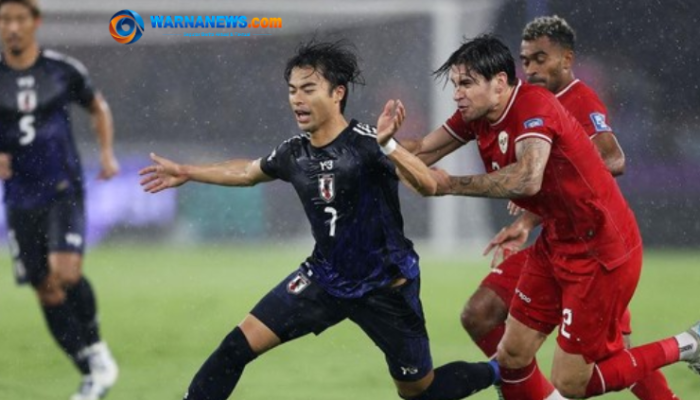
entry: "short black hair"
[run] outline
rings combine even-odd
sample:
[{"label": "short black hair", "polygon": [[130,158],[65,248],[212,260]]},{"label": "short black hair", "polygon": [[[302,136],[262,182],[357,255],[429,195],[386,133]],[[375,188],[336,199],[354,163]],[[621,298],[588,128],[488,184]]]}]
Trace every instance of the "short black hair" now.
[{"label": "short black hair", "polygon": [[289,82],[292,70],[296,68],[310,67],[319,72],[330,84],[330,91],[341,85],[347,89],[345,95],[340,104],[340,112],[344,112],[350,88],[348,84],[365,84],[359,67],[357,57],[354,51],[354,46],[346,40],[340,40],[333,42],[318,42],[313,39],[308,42],[299,45],[294,56],[287,61],[284,73],[285,80]]},{"label": "short black hair", "polygon": [[29,8],[34,18],[39,18],[41,15],[41,13],[37,0],[0,0],[0,7],[5,4],[13,3],[17,3],[25,6]]},{"label": "short black hair", "polygon": [[556,15],[552,16],[541,16],[528,23],[524,29],[522,35],[522,40],[527,41],[532,41],[544,36],[548,37],[552,41],[569,50],[575,51],[576,34],[572,27],[568,24],[566,20]]},{"label": "short black hair", "polygon": [[443,76],[448,79],[449,72],[452,67],[458,65],[465,65],[469,71],[482,75],[485,79],[490,80],[497,74],[501,72],[505,72],[507,76],[508,85],[515,85],[517,81],[515,70],[515,63],[512,55],[509,49],[500,39],[493,35],[489,34],[484,34],[466,41],[450,56],[446,62],[433,73],[437,78]]}]

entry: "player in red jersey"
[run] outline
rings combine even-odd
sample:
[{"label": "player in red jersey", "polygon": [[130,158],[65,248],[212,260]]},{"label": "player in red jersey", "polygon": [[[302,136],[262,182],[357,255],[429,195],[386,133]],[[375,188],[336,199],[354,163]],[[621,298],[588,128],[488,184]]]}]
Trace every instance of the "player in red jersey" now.
[{"label": "player in red jersey", "polygon": [[[538,18],[528,24],[523,31],[520,57],[528,82],[549,89],[582,126],[595,145],[610,173],[614,176],[624,173],[625,156],[608,124],[607,109],[593,90],[575,77],[572,68],[574,60],[575,33],[563,18],[556,16]],[[518,279],[529,254],[529,249],[516,253],[524,244],[528,237],[530,228],[518,223],[504,228],[489,245],[487,251],[495,249],[493,268],[466,304],[461,316],[462,324],[475,342],[487,356],[493,356],[505,329],[505,322]],[[631,386],[632,391],[640,400],[668,400],[677,399],[670,389],[663,374],[658,370]],[[629,312],[626,312],[620,326],[624,336],[626,347],[630,347],[629,336],[631,332]],[[498,259],[508,253],[515,253],[496,266]]]},{"label": "player in red jersey", "polygon": [[495,37],[485,35],[463,44],[436,73],[449,76],[455,87],[454,97],[458,110],[430,141],[421,141],[413,151],[427,154],[425,159],[436,160],[468,141],[476,141],[488,174],[455,177],[437,169],[438,194],[512,199],[516,205],[527,211],[518,220],[541,220],[542,233],[531,250],[515,291],[504,336],[498,347],[497,359],[502,369],[502,390],[507,399],[546,399],[551,393],[533,358],[548,334],[560,325],[553,365],[552,383],[564,396],[582,398],[624,389],[661,367],[681,360],[687,361],[696,372],[700,369],[700,324],[674,337],[625,351],[619,325],[638,282],[642,260],[642,244],[635,218],[611,175],[582,127],[546,89],[519,81],[515,76],[515,63],[507,47]]}]

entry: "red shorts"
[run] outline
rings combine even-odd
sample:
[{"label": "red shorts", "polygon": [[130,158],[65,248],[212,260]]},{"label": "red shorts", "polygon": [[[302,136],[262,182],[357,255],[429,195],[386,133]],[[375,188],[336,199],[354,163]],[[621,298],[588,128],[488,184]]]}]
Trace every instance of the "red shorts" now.
[{"label": "red shorts", "polygon": [[527,261],[531,248],[531,246],[515,253],[503,261],[495,268],[491,269],[490,273],[482,280],[481,287],[485,287],[490,289],[496,293],[503,301],[509,309],[522,270]]},{"label": "red shorts", "polygon": [[593,258],[566,258],[546,254],[540,241],[530,251],[510,307],[511,316],[531,328],[546,334],[551,333],[559,324],[558,344],[566,353],[580,354],[589,362],[598,361],[624,348],[624,344],[621,331],[625,329],[622,323],[637,285],[641,271],[642,259],[642,249],[641,245],[631,251],[630,257],[626,262],[611,270],[607,268]]}]

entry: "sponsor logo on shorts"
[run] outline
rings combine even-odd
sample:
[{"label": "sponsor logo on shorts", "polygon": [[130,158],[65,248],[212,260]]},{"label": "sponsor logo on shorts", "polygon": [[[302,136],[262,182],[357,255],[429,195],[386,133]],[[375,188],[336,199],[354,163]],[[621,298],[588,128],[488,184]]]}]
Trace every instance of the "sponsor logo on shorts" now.
[{"label": "sponsor logo on shorts", "polygon": [[310,281],[302,272],[298,272],[296,276],[288,283],[287,287],[287,291],[292,294],[296,295],[300,293],[310,285]]},{"label": "sponsor logo on shorts", "polygon": [[67,233],[65,237],[65,239],[66,243],[74,247],[79,247],[82,245],[83,241],[82,235],[75,233]]},{"label": "sponsor logo on shorts", "polygon": [[495,267],[491,269],[491,273],[502,275],[504,273],[503,270],[497,267]]},{"label": "sponsor logo on shorts", "polygon": [[418,368],[412,367],[400,367],[403,375],[414,375],[418,373]]},{"label": "sponsor logo on shorts", "polygon": [[532,301],[531,298],[526,295],[518,289],[516,289],[516,295],[523,301],[529,304]]}]

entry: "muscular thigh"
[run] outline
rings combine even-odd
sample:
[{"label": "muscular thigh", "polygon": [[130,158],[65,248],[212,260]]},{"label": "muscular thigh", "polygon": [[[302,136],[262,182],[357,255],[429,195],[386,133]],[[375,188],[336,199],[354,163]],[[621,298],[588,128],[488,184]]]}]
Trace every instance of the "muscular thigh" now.
[{"label": "muscular thigh", "polygon": [[283,342],[290,341],[310,333],[318,334],[346,318],[342,300],[331,296],[309,278],[303,269],[299,269],[284,279],[254,306],[251,314],[274,333]]}]

